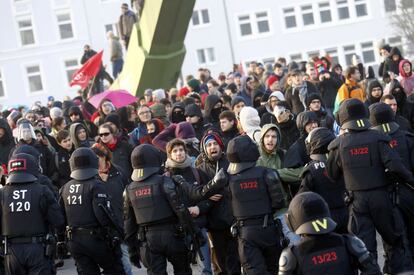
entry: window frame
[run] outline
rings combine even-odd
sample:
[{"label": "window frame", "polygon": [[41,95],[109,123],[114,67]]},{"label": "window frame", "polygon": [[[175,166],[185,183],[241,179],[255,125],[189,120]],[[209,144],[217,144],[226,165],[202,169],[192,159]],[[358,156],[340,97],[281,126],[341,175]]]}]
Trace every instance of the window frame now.
[{"label": "window frame", "polygon": [[[351,13],[349,0],[336,0],[336,7],[337,19],[339,22],[351,19]],[[347,9],[348,17],[346,18],[340,18],[340,14],[339,9],[342,9],[346,7]]]},{"label": "window frame", "polygon": [[[37,95],[44,93],[47,91],[44,75],[44,73],[41,62],[39,60],[38,62],[34,62],[23,64],[23,68],[25,79],[26,79],[25,82],[26,87],[28,96]],[[32,91],[31,92],[30,85],[29,76],[33,76],[32,73],[28,73],[27,70],[30,67],[35,67],[33,66],[37,66],[39,67],[39,71],[38,73],[40,76],[42,86],[42,90]]]},{"label": "window frame", "polygon": [[[303,27],[308,27],[313,26],[316,24],[314,12],[312,3],[308,3],[310,4],[304,4],[300,6],[300,8],[302,23]],[[312,23],[308,24],[305,23],[305,16],[309,16],[307,15],[311,15],[312,21]],[[305,8],[307,9],[304,9]]]},{"label": "window frame", "polygon": [[[68,71],[73,70],[75,73],[81,66],[80,61],[78,57],[64,57],[66,58],[62,59],[63,69],[65,77],[66,78],[68,82],[67,83],[68,88],[69,86],[70,81],[71,83],[71,79],[68,79]],[[70,61],[74,61],[75,60],[77,64],[76,66],[72,66],[68,67],[66,66],[66,62]]]},{"label": "window frame", "polygon": [[[369,11],[368,4],[366,0],[354,0],[354,4],[355,18],[364,18],[369,16]],[[363,5],[365,6],[365,10],[366,14],[364,15],[358,16],[358,11],[357,6],[361,6]]]},{"label": "window frame", "polygon": [[[33,20],[33,16],[30,14],[26,15],[19,15],[15,17],[15,21],[17,29],[16,35],[17,34],[20,47],[24,47],[25,48],[30,47],[34,47],[38,45],[36,32],[35,31],[35,25]],[[19,22],[24,21],[26,20],[30,20],[31,24],[31,28],[33,36],[34,43],[30,44],[23,44],[21,33],[21,31],[24,31],[29,30],[27,27],[22,30],[19,25]]]},{"label": "window frame", "polygon": [[[235,14],[235,17],[237,29],[238,39],[242,41],[271,36],[273,35],[273,30],[272,26],[271,14],[269,10],[256,10],[254,11],[250,11],[249,13],[245,13]],[[259,22],[264,21],[263,18],[266,18],[269,30],[266,32],[259,32]],[[241,25],[249,23],[251,30],[251,34],[247,35],[242,35],[241,29]],[[266,13],[266,17],[261,18],[256,16],[262,13]],[[248,17],[248,19],[244,19],[240,20],[241,17]]]},{"label": "window frame", "polygon": [[[320,2],[316,4],[318,4],[319,18],[319,23],[322,24],[328,24],[333,22],[333,19],[331,7],[331,3],[328,1],[324,1],[326,2]],[[331,21],[322,21],[322,12],[326,12],[327,11],[329,12],[330,20]],[[324,4],[327,4],[327,6],[320,7]]]},{"label": "window frame", "polygon": [[[67,10],[66,9],[62,10],[55,10],[55,15],[57,30],[58,37],[60,41],[65,41],[72,40],[76,39],[76,33],[75,31],[73,18],[71,10]],[[62,38],[60,27],[61,25],[65,25],[69,23],[67,22],[70,22],[70,24],[72,32],[72,37],[64,38]],[[59,15],[69,15],[70,19],[70,21],[63,21],[63,23],[58,21],[60,20],[58,18]]]},{"label": "window frame", "polygon": [[[298,27],[298,21],[296,15],[296,7],[286,7],[282,8],[282,15],[281,17],[283,22],[284,30],[290,30],[297,29]],[[294,18],[295,26],[291,27],[289,27],[288,28],[286,18],[288,17],[292,17]]]},{"label": "window frame", "polygon": [[[190,24],[192,28],[200,28],[208,26],[212,25],[211,24],[211,15],[208,8],[202,8],[193,11],[190,21],[192,22]],[[205,11],[203,10],[207,11],[208,17],[208,23],[204,22],[204,19],[202,11]],[[199,22],[198,24],[194,24],[193,19],[194,14],[197,14],[197,17]]]},{"label": "window frame", "polygon": [[[217,64],[217,57],[216,55],[215,48],[211,46],[212,47],[200,48],[195,50],[195,55],[198,65],[202,66],[213,65]],[[199,52],[202,52],[204,57],[205,61],[204,63],[201,63],[199,59]],[[211,56],[208,52],[210,50],[212,50],[214,60],[209,60]]]}]

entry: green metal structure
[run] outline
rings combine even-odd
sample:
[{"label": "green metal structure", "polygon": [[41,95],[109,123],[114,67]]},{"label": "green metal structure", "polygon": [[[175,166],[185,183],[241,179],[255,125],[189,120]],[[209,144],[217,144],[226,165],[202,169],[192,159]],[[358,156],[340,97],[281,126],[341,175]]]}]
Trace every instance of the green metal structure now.
[{"label": "green metal structure", "polygon": [[185,37],[192,14],[195,0],[146,0],[142,12],[140,20],[134,27],[129,43],[124,65],[122,72],[110,87],[111,90],[124,89],[137,96],[141,96],[146,88],[166,88],[174,87],[180,74],[181,68],[186,52],[184,41]]}]

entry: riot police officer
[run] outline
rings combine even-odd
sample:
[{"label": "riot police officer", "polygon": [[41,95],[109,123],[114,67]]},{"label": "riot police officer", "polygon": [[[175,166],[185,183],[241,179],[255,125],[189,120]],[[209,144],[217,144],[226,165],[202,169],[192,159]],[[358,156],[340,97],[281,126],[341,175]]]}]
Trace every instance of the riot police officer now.
[{"label": "riot police officer", "polygon": [[[384,103],[376,103],[369,106],[370,114],[370,122],[372,125],[372,129],[379,131],[387,135],[391,138],[390,144],[399,155],[405,167],[411,171],[414,171],[414,134],[406,131],[401,130],[399,125],[395,121],[395,115],[390,106]],[[412,254],[414,251],[414,215],[413,211],[414,207],[414,187],[404,182],[397,182],[391,187],[394,200],[393,201],[400,211],[407,229],[407,235]]]},{"label": "riot police officer", "polygon": [[333,232],[337,224],[331,218],[328,206],[321,196],[313,192],[304,192],[296,195],[290,203],[288,211],[285,215],[286,222],[291,230],[301,236],[301,241],[296,245],[284,249],[279,260],[279,275],[299,275],[306,274],[310,275],[329,274],[343,275],[358,274],[358,268],[365,274],[376,275],[381,273],[375,260],[370,254],[361,240],[352,235],[340,235]]},{"label": "riot police officer", "polygon": [[110,205],[105,187],[101,181],[97,179],[98,171],[98,158],[94,152],[89,148],[78,148],[73,153],[70,159],[71,176],[72,180],[66,183],[60,190],[60,197],[59,202],[65,214],[67,223],[66,234],[68,244],[68,248],[76,263],[77,270],[79,274],[100,274],[100,267],[105,274],[124,274],[124,270],[121,262],[121,254],[118,241],[121,236],[116,236],[114,229],[113,215],[109,206]]},{"label": "riot police officer", "polygon": [[349,230],[363,240],[370,252],[377,258],[376,245],[376,229],[381,236],[386,247],[389,258],[391,273],[396,273],[411,269],[412,261],[405,256],[405,252],[402,246],[402,231],[394,215],[393,206],[387,190],[386,169],[400,178],[408,182],[413,182],[413,174],[403,166],[399,157],[389,144],[390,138],[377,131],[369,130],[370,125],[367,116],[367,111],[363,103],[357,99],[348,99],[342,103],[338,112],[338,118],[341,128],[344,133],[331,142],[328,148],[330,151],[327,164],[328,175],[336,181],[343,176],[345,181],[345,186],[349,194],[348,199],[350,205],[349,209],[350,221]]},{"label": "riot police officer", "polygon": [[[277,174],[273,170],[261,167],[256,167],[256,162],[259,158],[260,154],[256,145],[247,135],[234,138],[229,142],[227,150],[227,157],[230,163],[229,167],[227,171],[229,173],[228,186],[230,193],[232,210],[236,221],[232,228],[232,234],[238,237],[238,246],[239,254],[242,266],[247,274],[274,274],[277,270],[277,261],[282,250],[281,241],[283,237],[281,225],[276,223],[273,217],[274,212],[285,207],[285,203],[281,188],[281,184]],[[220,170],[218,174],[223,173]]]},{"label": "riot police officer", "polygon": [[24,153],[20,153],[12,156],[8,164],[9,176],[7,180],[7,184],[0,190],[0,194],[2,233],[4,237],[4,242],[5,264],[6,274],[51,274],[51,269],[49,260],[46,256],[45,246],[46,242],[46,235],[51,225],[58,230],[63,230],[64,222],[64,218],[57,203],[56,199],[52,192],[45,185],[37,184],[38,164],[32,156]]},{"label": "riot police officer", "polygon": [[132,152],[131,159],[133,170],[132,178],[133,182],[127,186],[125,197],[126,220],[125,224],[126,240],[129,246],[131,260],[135,265],[139,265],[139,254],[144,265],[147,269],[148,274],[166,274],[167,260],[173,265],[175,274],[192,274],[188,255],[189,251],[186,240],[186,233],[195,230],[199,241],[198,245],[202,245],[203,238],[198,228],[192,223],[192,219],[177,191],[174,182],[168,177],[161,175],[162,169],[162,156],[159,150],[149,144],[143,144],[136,147]]},{"label": "riot police officer", "polygon": [[337,224],[336,231],[338,233],[347,233],[348,211],[344,202],[345,186],[342,178],[336,182],[329,178],[326,171],[326,164],[328,152],[328,144],[336,138],[331,129],[320,127],[312,130],[309,134],[305,141],[308,153],[309,153],[311,160],[305,167],[301,175],[302,181],[298,192],[312,191],[317,193],[322,196],[327,203],[329,207],[332,218]]}]

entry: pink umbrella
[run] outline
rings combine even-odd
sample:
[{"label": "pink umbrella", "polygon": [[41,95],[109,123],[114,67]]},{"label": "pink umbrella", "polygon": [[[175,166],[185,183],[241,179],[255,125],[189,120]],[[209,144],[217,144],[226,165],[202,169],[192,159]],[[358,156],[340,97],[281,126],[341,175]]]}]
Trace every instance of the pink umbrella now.
[{"label": "pink umbrella", "polygon": [[99,108],[99,105],[103,99],[107,99],[111,101],[114,105],[116,108],[120,108],[124,106],[126,106],[137,101],[137,98],[129,93],[128,91],[122,90],[107,90],[107,91],[97,94],[93,96],[88,100],[94,107]]}]

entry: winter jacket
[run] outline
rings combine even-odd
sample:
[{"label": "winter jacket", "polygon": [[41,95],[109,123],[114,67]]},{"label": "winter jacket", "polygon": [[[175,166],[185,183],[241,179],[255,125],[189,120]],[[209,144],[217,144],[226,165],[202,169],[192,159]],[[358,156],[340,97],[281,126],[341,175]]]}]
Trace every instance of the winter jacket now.
[{"label": "winter jacket", "polygon": [[[71,124],[69,129],[70,137],[75,148],[76,149],[80,147],[87,147],[87,148],[91,147],[94,142],[92,141],[94,140],[89,139],[88,132],[84,124],[80,123],[74,123],[72,124]],[[77,132],[79,128],[81,128],[85,129],[87,137],[86,140],[82,141],[80,141],[77,137],[76,132]]]},{"label": "winter jacket", "polygon": [[[382,78],[383,77],[387,78],[388,72],[392,72],[396,75],[400,74],[399,73],[399,65],[403,58],[400,51],[397,47],[392,47],[389,55],[387,58],[384,62],[384,66]],[[399,57],[400,58],[396,61],[393,60],[393,55],[398,55]]]},{"label": "winter jacket", "polygon": [[70,178],[71,171],[69,161],[71,155],[73,151],[73,150],[69,151],[59,146],[58,150],[55,154],[54,159],[57,170],[58,175],[56,181],[55,179],[55,184],[59,190],[64,184],[71,180],[71,176]]},{"label": "winter jacket", "polygon": [[252,107],[247,106],[243,108],[242,108],[240,112],[240,123],[243,130],[252,140],[258,144],[260,141],[260,130],[261,132],[260,123],[260,118],[258,114],[257,110]]},{"label": "winter jacket", "polygon": [[154,133],[150,134],[148,133],[146,124],[140,122],[137,126],[129,135],[129,142],[133,147],[137,146],[141,144],[152,144],[152,142],[153,138],[157,136],[160,132],[164,130],[164,126],[160,120],[158,119],[152,119],[151,121],[155,126],[156,129]]},{"label": "winter jacket", "polygon": [[[301,100],[300,95],[300,89],[302,88],[294,88],[291,86],[286,90],[285,94],[285,98],[288,103],[291,106],[292,110],[291,108],[292,113],[296,115],[305,110],[305,108],[304,104],[305,104],[304,100],[305,99]],[[311,94],[320,92],[317,89],[313,84],[308,81],[304,81],[303,84],[306,88],[305,97]]]},{"label": "winter jacket", "polygon": [[326,78],[322,81],[319,82],[318,87],[319,90],[326,108],[331,109],[335,108],[334,107],[335,100],[338,90],[341,86],[343,82],[338,78],[334,77],[334,73],[330,73],[330,78]]},{"label": "winter jacket", "polygon": [[410,64],[411,69],[412,67],[412,65],[410,61],[404,59],[404,60],[401,61],[399,65],[399,75],[397,78],[401,85],[404,89],[405,93],[406,93],[407,97],[413,94],[414,88],[414,75],[411,70],[410,74],[409,72],[408,74],[404,72],[403,68],[404,64]]},{"label": "winter jacket", "polygon": [[132,174],[132,167],[131,160],[132,146],[128,142],[121,140],[119,140],[113,149],[109,148],[111,150],[112,154],[112,163],[118,167],[127,178],[129,178]]},{"label": "winter jacket", "polygon": [[220,129],[220,127],[219,122],[220,124],[219,117],[220,114],[223,110],[223,108],[214,108],[214,107],[217,103],[222,102],[219,96],[215,95],[208,95],[206,98],[204,105],[204,119],[205,123],[209,123],[216,129]]},{"label": "winter jacket", "polygon": [[367,99],[364,103],[367,108],[371,105],[380,101],[383,94],[383,90],[381,96],[378,98],[374,98],[371,93],[372,93],[373,88],[377,88],[380,87],[382,91],[382,86],[379,81],[375,79],[376,80],[371,80],[368,84],[366,91],[366,95]]},{"label": "winter jacket", "polygon": [[348,79],[347,78],[345,82],[339,89],[335,100],[334,111],[334,115],[339,109],[340,104],[346,99],[353,98],[360,99],[363,103],[366,100],[365,93],[362,88],[359,84]]},{"label": "winter jacket", "polygon": [[0,139],[0,164],[2,167],[5,173],[7,173],[7,166],[9,158],[9,156],[11,152],[15,146],[15,142],[14,140],[12,131],[9,125],[6,120],[7,119],[0,118],[0,128],[4,130],[4,134]]}]

